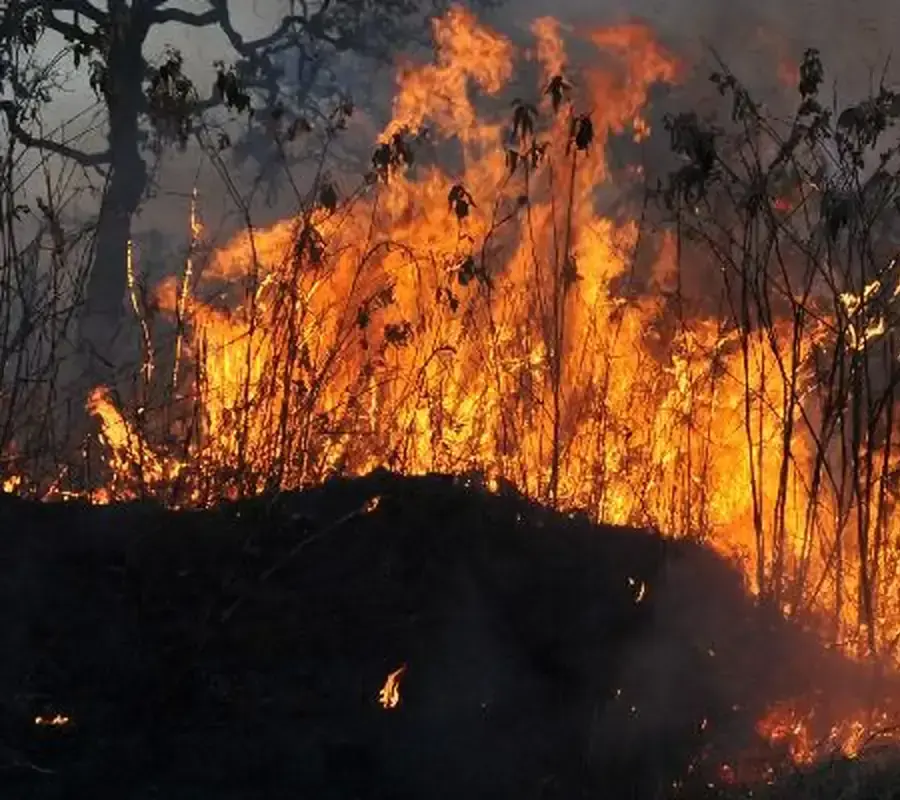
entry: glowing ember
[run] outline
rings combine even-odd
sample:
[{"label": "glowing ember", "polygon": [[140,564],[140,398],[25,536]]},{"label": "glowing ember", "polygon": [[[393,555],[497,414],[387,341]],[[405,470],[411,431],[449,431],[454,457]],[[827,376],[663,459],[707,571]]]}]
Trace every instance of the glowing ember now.
[{"label": "glowing ember", "polygon": [[400,690],[400,680],[407,670],[407,666],[405,664],[400,667],[389,674],[386,679],[384,684],[379,692],[378,700],[382,707],[388,710],[396,708],[400,703],[401,699]]},{"label": "glowing ember", "polygon": [[631,587],[635,588],[635,596],[634,601],[637,605],[642,602],[646,595],[647,588],[645,582],[637,580],[629,577],[628,582]]},{"label": "glowing ember", "polygon": [[62,727],[68,725],[71,721],[69,717],[61,714],[57,714],[53,716],[36,716],[33,723],[37,726],[46,727]]}]

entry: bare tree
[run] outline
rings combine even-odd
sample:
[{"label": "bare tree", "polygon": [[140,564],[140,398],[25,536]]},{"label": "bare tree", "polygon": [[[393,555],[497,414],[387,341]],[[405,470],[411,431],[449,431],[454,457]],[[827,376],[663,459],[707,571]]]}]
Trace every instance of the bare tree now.
[{"label": "bare tree", "polygon": [[[109,364],[110,341],[121,321],[127,284],[125,264],[132,220],[148,187],[148,167],[144,157],[147,121],[163,126],[183,142],[190,136],[195,115],[221,100],[240,111],[250,111],[252,89],[260,90],[267,103],[278,105],[282,75],[279,56],[291,50],[308,76],[303,85],[310,92],[312,76],[331,55],[351,51],[384,59],[396,43],[406,43],[417,33],[426,31],[429,14],[443,10],[448,0],[430,0],[425,4],[411,0],[288,0],[267,34],[249,40],[237,30],[229,0],[204,0],[195,11],[176,7],[168,0],[108,0],[104,8],[88,0],[11,0],[3,18],[10,35],[35,38],[42,29],[52,31],[64,38],[76,69],[86,69],[90,85],[106,110],[106,148],[92,152],[28,131],[22,124],[15,99],[0,100],[8,125],[23,144],[73,161],[100,173],[104,185],[93,250],[91,272],[80,322],[80,337],[85,350]],[[193,29],[216,27],[225,34],[238,59],[231,67],[220,61],[216,92],[204,99],[181,69],[181,55],[173,51],[159,64],[154,64],[145,46],[153,29],[173,23]],[[26,92],[12,71],[5,76],[18,96]]]}]

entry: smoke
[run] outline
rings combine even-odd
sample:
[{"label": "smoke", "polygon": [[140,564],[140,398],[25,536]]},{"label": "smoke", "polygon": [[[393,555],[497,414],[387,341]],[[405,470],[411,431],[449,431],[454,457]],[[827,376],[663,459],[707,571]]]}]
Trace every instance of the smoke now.
[{"label": "smoke", "polygon": [[550,14],[571,25],[600,24],[636,17],[648,21],[664,40],[676,45],[679,50],[697,54],[714,47],[725,61],[746,80],[758,79],[772,68],[771,53],[778,49],[797,60],[808,46],[820,49],[833,77],[849,90],[859,91],[868,86],[870,76],[879,74],[892,53],[894,33],[900,23],[900,8],[873,0],[802,0],[790,3],[779,0],[739,0],[729,3],[707,0],[668,2],[664,0],[630,0],[626,2],[595,2],[591,0],[560,0],[551,4],[543,0],[516,0],[497,15],[498,22],[513,27],[527,27],[527,21],[535,16]]},{"label": "smoke", "polygon": [[[530,23],[539,16],[555,16],[568,26],[575,40],[584,29],[637,17],[649,23],[663,42],[697,68],[686,76],[680,97],[684,104],[697,104],[712,99],[713,89],[707,82],[712,50],[756,92],[775,104],[790,93],[779,76],[779,64],[798,63],[807,46],[821,49],[829,80],[837,80],[839,93],[850,100],[865,92],[881,73],[892,51],[891,33],[899,27],[900,8],[873,0],[804,0],[793,4],[775,0],[741,0],[737,3],[724,3],[713,0],[673,3],[662,0],[556,0],[509,0],[483,15],[488,23],[521,44],[531,44]],[[204,156],[190,151],[185,155],[167,155],[159,166],[158,184],[166,190],[148,199],[144,213],[136,223],[136,231],[151,229],[186,237],[187,198],[193,185],[199,185],[210,231],[225,238],[241,224],[236,217],[229,221],[227,191],[212,169],[197,169]],[[364,148],[390,112],[390,99],[394,85],[392,70],[349,55],[333,66],[359,105],[355,141]],[[216,58],[229,58],[228,44],[216,30],[191,31],[189,40],[181,26],[171,25],[155,33],[147,48],[156,53],[167,43],[182,49],[186,56],[186,69],[201,87],[212,82],[211,62]],[[74,76],[48,113],[48,125],[55,125],[89,107],[94,100],[84,81]],[[293,195],[288,190],[273,198],[258,190],[252,199],[257,224],[271,223],[292,211]],[[249,37],[264,30],[280,7],[262,13],[254,3],[252,14],[235,11],[238,28]],[[253,159],[243,165],[232,163],[241,186],[248,189],[255,178]],[[87,219],[93,211],[90,201],[77,209]],[[44,44],[47,58],[59,43],[54,40]]]}]

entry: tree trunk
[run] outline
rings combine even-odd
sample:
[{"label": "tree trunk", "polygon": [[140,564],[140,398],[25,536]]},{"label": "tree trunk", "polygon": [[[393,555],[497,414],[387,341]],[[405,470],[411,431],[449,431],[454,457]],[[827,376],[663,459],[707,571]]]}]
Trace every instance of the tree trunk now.
[{"label": "tree trunk", "polygon": [[131,237],[131,220],[139,207],[148,179],[147,167],[140,153],[139,122],[143,104],[143,44],[148,29],[133,17],[115,34],[107,57],[110,167],[99,216],[91,269],[80,325],[80,338],[89,356],[89,371],[108,374],[116,361],[116,338],[122,328],[127,281],[126,263],[128,243]]}]

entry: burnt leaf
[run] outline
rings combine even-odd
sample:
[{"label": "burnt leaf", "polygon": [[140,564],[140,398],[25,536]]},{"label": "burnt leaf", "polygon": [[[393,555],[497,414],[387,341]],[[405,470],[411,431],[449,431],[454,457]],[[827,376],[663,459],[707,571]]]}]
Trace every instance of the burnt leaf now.
[{"label": "burnt leaf", "polygon": [[583,276],[579,273],[576,260],[574,256],[569,256],[566,260],[563,266],[562,273],[563,284],[566,290],[572,287],[575,283],[581,280]]},{"label": "burnt leaf", "polygon": [[330,212],[334,212],[337,208],[338,200],[337,192],[334,186],[330,181],[326,181],[320,188],[319,197],[319,201],[321,206]]},{"label": "burnt leaf", "polygon": [[819,51],[814,48],[808,48],[804,54],[803,60],[800,66],[798,89],[800,94],[804,100],[812,98],[818,94],[820,87],[824,80],[824,70]]},{"label": "burnt leaf", "polygon": [[387,345],[392,345],[398,347],[402,347],[406,345],[411,341],[413,334],[413,328],[409,322],[405,321],[401,323],[387,323],[384,328],[384,338]]},{"label": "burnt leaf", "polygon": [[218,61],[213,63],[216,69],[216,79],[214,85],[215,96],[229,109],[241,113],[246,112],[252,116],[251,100],[250,95],[246,92],[236,71],[233,66],[226,67],[222,61]]},{"label": "burnt leaf", "polygon": [[588,113],[573,118],[570,127],[570,137],[566,152],[570,152],[573,144],[578,151],[585,151],[589,149],[593,142],[594,134],[593,124]]},{"label": "burnt leaf", "polygon": [[516,99],[513,104],[514,108],[512,133],[513,139],[519,138],[523,140],[533,136],[535,128],[535,122],[538,115],[538,111],[535,106]]},{"label": "burnt leaf", "polygon": [[458,282],[463,286],[467,286],[474,278],[476,273],[476,265],[474,260],[470,255],[461,263],[457,271]]},{"label": "burnt leaf", "polygon": [[545,94],[550,97],[554,112],[558,112],[561,105],[566,98],[571,87],[562,75],[557,75],[552,78],[545,90]]},{"label": "burnt leaf", "polygon": [[381,143],[374,151],[371,160],[376,176],[387,183],[392,171],[405,166],[411,166],[414,162],[414,154],[402,131],[396,133],[387,141]]},{"label": "burnt leaf", "polygon": [[293,141],[299,132],[306,133],[311,131],[312,129],[308,121],[302,117],[298,117],[289,124],[286,135],[288,141]]},{"label": "burnt leaf", "polygon": [[358,309],[356,322],[357,326],[360,330],[366,330],[371,322],[371,314],[366,303]]},{"label": "burnt leaf", "polygon": [[477,207],[469,192],[461,184],[455,184],[450,190],[448,194],[448,203],[449,207],[456,215],[460,221],[468,217],[470,209]]},{"label": "burnt leaf", "polygon": [[315,267],[319,267],[323,264],[326,250],[324,237],[311,225],[307,224],[303,227],[294,244],[293,255],[293,265],[299,268],[304,260],[309,264]]}]

